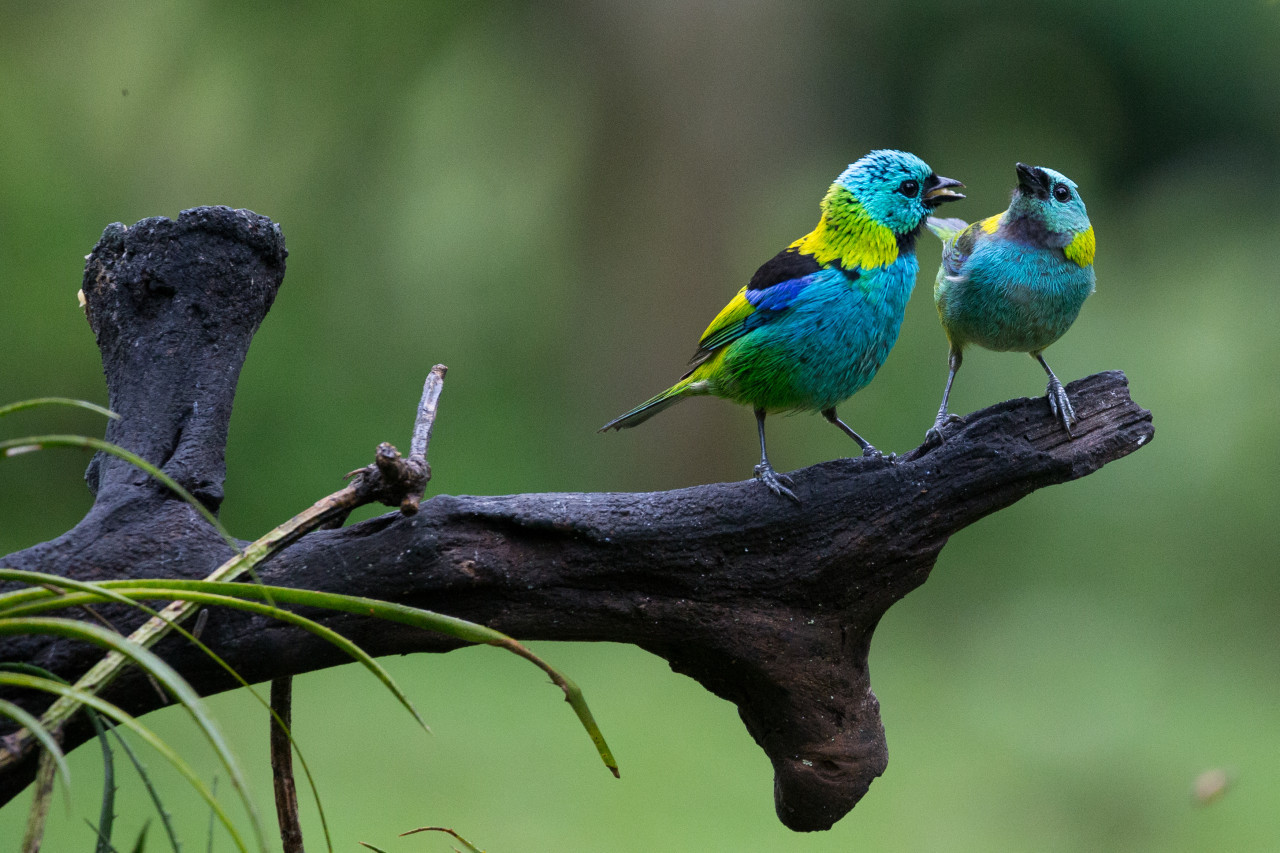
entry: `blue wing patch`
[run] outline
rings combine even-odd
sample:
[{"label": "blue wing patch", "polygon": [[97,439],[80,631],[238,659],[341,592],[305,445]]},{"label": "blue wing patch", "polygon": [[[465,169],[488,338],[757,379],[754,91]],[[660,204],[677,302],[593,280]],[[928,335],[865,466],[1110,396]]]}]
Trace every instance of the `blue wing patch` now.
[{"label": "blue wing patch", "polygon": [[[717,350],[770,321],[793,305],[818,274],[827,271],[813,256],[799,251],[793,246],[780,252],[759,268],[751,280],[717,316],[708,327],[699,343],[698,349],[690,360],[691,368],[686,377]],[[860,271],[854,269],[842,271],[852,281],[858,278]]]},{"label": "blue wing patch", "polygon": [[745,294],[745,298],[758,312],[765,311],[777,312],[787,309],[801,292],[811,283],[812,275],[774,284],[765,289],[754,290],[749,287]]},{"label": "blue wing patch", "polygon": [[707,359],[713,352],[761,326],[789,308],[799,296],[811,283],[815,276],[810,275],[800,278],[773,283],[763,289],[753,290],[748,286],[724,309],[704,335],[690,363],[695,367]]}]

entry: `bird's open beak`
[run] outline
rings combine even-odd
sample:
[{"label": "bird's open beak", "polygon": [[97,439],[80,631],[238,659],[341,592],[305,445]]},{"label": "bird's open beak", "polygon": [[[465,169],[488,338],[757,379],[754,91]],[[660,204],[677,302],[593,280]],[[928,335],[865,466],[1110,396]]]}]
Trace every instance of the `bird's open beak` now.
[{"label": "bird's open beak", "polygon": [[1044,198],[1048,197],[1051,181],[1048,176],[1042,169],[1019,162],[1016,166],[1019,188],[1024,193]]},{"label": "bird's open beak", "polygon": [[955,192],[953,188],[963,188],[964,184],[958,180],[931,175],[926,184],[926,190],[922,198],[923,202],[928,206],[932,208],[944,202],[959,200],[965,198],[963,194]]}]

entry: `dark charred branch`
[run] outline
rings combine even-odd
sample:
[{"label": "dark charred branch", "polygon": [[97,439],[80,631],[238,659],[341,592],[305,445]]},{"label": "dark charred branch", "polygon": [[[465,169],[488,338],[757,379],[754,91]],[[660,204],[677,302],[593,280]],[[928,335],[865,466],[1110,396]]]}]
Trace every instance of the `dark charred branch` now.
[{"label": "dark charred branch", "polygon": [[[796,831],[826,829],[851,809],[887,764],[885,737],[866,662],[872,633],[887,608],[925,581],[949,535],[1039,488],[1079,478],[1137,449],[1153,437],[1151,415],[1132,401],[1122,372],[1090,376],[1068,386],[1079,420],[1070,441],[1042,398],[1011,400],[970,415],[939,448],[913,450],[896,460],[839,459],[793,473],[799,505],[779,499],[755,482],[719,483],[661,493],[533,494],[498,497],[435,496],[415,514],[393,513],[343,529],[314,531],[261,569],[264,582],[389,599],[480,622],[523,640],[611,641],[638,644],[737,706],[747,729],[773,761],[778,817]],[[236,378],[252,334],[268,309],[283,275],[284,241],[271,221],[244,211],[201,207],[178,217],[109,227],[88,261],[85,279],[89,318],[102,349],[112,408],[123,416],[107,436],[159,465],[213,507],[222,499],[223,449]],[[88,476],[98,499],[84,520],[62,537],[1,559],[0,564],[90,580],[131,576],[203,577],[231,553],[199,516],[140,472],[115,459],[95,459]],[[279,624],[220,611],[209,619],[202,638],[253,682],[345,663],[329,645]],[[395,624],[324,613],[312,615],[378,654],[449,650],[458,642]],[[70,679],[90,667],[98,654],[77,644],[33,639],[7,643],[3,658],[40,664]],[[156,648],[205,695],[233,687],[227,676],[174,637]],[[140,676],[125,675],[107,696],[135,714],[156,708],[160,700]],[[0,775],[0,801],[8,800],[33,778],[35,762],[29,759]],[[68,745],[84,740],[88,732],[72,724],[66,732]]]}]

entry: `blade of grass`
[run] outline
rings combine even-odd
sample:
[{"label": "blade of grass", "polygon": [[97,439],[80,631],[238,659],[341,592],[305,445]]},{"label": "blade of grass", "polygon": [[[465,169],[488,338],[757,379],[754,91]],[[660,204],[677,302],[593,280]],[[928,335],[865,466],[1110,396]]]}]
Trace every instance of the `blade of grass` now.
[{"label": "blade of grass", "polygon": [[[281,603],[311,606],[369,616],[410,625],[445,634],[468,642],[491,645],[506,649],[526,659],[543,670],[560,689],[594,744],[602,760],[615,777],[620,776],[617,764],[593,716],[579,687],[571,680],[513,638],[492,629],[465,620],[399,604],[361,597],[330,593],[253,584],[211,584],[204,588],[224,594],[252,598],[263,598],[269,594]],[[104,588],[118,589],[125,583],[136,590],[150,586],[161,587],[173,591],[193,588],[202,581],[153,580],[139,579],[135,581],[109,581],[102,584]]]},{"label": "blade of grass", "polygon": [[0,636],[47,634],[90,641],[119,653],[132,660],[164,686],[185,708],[214,749],[240,795],[247,811],[259,846],[264,846],[261,821],[238,763],[199,697],[185,680],[165,662],[149,651],[115,633],[94,624],[59,618],[22,617],[0,619]]},{"label": "blade of grass", "polygon": [[111,410],[90,402],[76,399],[57,397],[46,397],[26,400],[0,406],[0,417],[22,410],[47,405],[61,405],[82,408],[99,413],[109,418],[118,420],[120,416]]},{"label": "blade of grass", "polygon": [[131,853],[144,853],[146,839],[150,824],[149,818],[140,830],[139,835],[132,849]]},{"label": "blade of grass", "polygon": [[[211,812],[208,824],[207,837],[207,853],[213,853],[214,814]],[[215,776],[212,781],[213,790],[216,792],[218,778]]]},{"label": "blade of grass", "polygon": [[[111,822],[114,816],[114,764],[106,733],[99,714],[86,707],[85,712],[88,717],[103,750],[104,772],[104,789],[102,809],[100,815],[100,826],[107,827],[105,831],[86,821],[99,837],[97,853],[104,853],[104,847],[114,851],[109,842]],[[68,684],[65,680],[43,668],[29,664],[15,663],[0,663],[0,671],[22,672]],[[0,715],[7,715],[17,720],[30,730],[33,724],[43,730],[38,720],[19,707],[0,698]],[[60,775],[68,805],[70,804],[70,775],[56,743],[51,738],[55,750],[54,754],[60,765]],[[26,722],[22,720],[24,714],[27,718]]]},{"label": "blade of grass", "polygon": [[167,474],[141,457],[124,448],[101,439],[76,435],[43,435],[0,441],[0,460],[22,453],[53,447],[73,447],[101,451],[125,460],[138,467],[170,489],[191,506],[215,529],[232,548],[238,550],[240,546],[210,510]]},{"label": "blade of grass", "polygon": [[[77,704],[87,705],[128,728],[159,753],[177,770],[211,807],[219,821],[226,828],[237,848],[244,853],[249,853],[244,840],[212,792],[200,779],[193,769],[166,743],[136,719],[116,706],[93,694],[72,686],[67,686],[56,681],[18,673],[0,673],[0,684],[43,691],[58,695],[73,697]],[[258,848],[265,853],[267,849],[259,831],[257,835]]]},{"label": "blade of grass", "polygon": [[97,738],[101,747],[103,758],[103,794],[98,825],[94,828],[99,838],[96,853],[118,853],[111,843],[115,815],[114,810],[116,788],[114,755],[101,721],[94,712],[89,710]]},{"label": "blade of grass", "polygon": [[111,725],[110,730],[133,765],[158,812],[163,827],[169,840],[174,853],[181,853],[181,846],[173,826],[171,816],[161,800],[144,765],[115,726]]},{"label": "blade of grass", "polygon": [[[102,600],[107,598],[136,606],[135,598],[173,599],[213,606],[223,606],[265,616],[300,627],[328,641],[368,669],[409,712],[425,731],[430,732],[430,728],[404,692],[380,664],[357,645],[340,634],[308,618],[277,607],[228,595],[200,592],[202,587],[215,585],[209,582],[195,581],[196,589],[148,586],[139,591],[130,591],[127,586],[113,589],[96,584],[63,580],[62,584],[68,588],[81,590],[81,594],[58,596],[46,589],[37,590],[37,595],[20,606],[5,609],[0,615],[5,618],[20,617]],[[37,573],[0,569],[0,582],[11,580],[30,582]],[[228,671],[238,678],[233,669],[183,629],[177,628],[190,640],[205,650]],[[256,584],[225,584],[236,592]]]},{"label": "blade of grass", "polygon": [[[500,632],[472,622],[403,605],[367,598],[331,593],[254,584],[166,579],[135,579],[103,582],[93,586],[132,595],[134,591],[153,590],[158,597],[175,598],[179,591],[227,595],[233,598],[272,599],[281,603],[318,607],[394,621],[445,634],[467,642],[491,645],[507,649],[541,668],[562,691],[596,748],[602,760],[615,777],[619,776],[619,769],[579,687],[571,680],[517,641]],[[9,604],[16,595],[24,596],[23,607],[29,606],[33,599],[47,598],[52,594],[46,590],[30,590],[0,597],[0,606],[5,614],[21,612]],[[30,580],[14,570],[0,570],[0,580]],[[0,755],[0,767],[5,762]]]},{"label": "blade of grass", "polygon": [[[32,584],[31,596],[24,596],[22,606],[0,611],[0,616],[38,613],[53,609],[77,606],[84,601],[109,601],[140,609],[155,618],[161,616],[155,610],[116,591],[104,589],[97,584],[73,580],[50,574],[20,570],[0,569],[0,582],[11,581]],[[195,636],[179,625],[172,628],[202,651],[241,685],[254,699],[271,713],[284,731],[297,756],[315,803],[328,850],[332,853],[333,847],[326,814],[312,773],[300,746],[267,701],[229,664]],[[408,699],[376,662],[357,646],[330,629],[270,605],[246,602],[266,615],[281,614],[305,628],[308,622],[320,631],[336,638],[340,647],[346,644],[352,649],[357,660],[367,661],[385,676],[393,693],[407,703]],[[150,785],[144,770],[122,739],[122,743],[150,791],[175,849],[177,842],[167,815]],[[58,678],[44,669],[22,664],[12,664],[42,677]],[[213,595],[206,600],[212,604],[238,604],[239,600]],[[430,731],[410,703],[409,709],[428,732]],[[79,590],[84,595],[74,596],[65,593],[65,589]],[[175,596],[156,594],[158,598],[171,599]],[[0,767],[5,763],[0,755]]]},{"label": "blade of grass", "polygon": [[428,827],[420,827],[400,834],[401,837],[421,832],[429,832],[431,831],[444,833],[450,835],[464,845],[468,853],[485,853],[475,846],[451,828],[443,827],[430,826]]},{"label": "blade of grass", "polygon": [[65,797],[70,801],[70,771],[62,751],[54,735],[40,723],[39,719],[16,704],[0,698],[0,716],[9,718],[30,732],[53,760],[59,781]]},{"label": "blade of grass", "polygon": [[85,823],[95,835],[97,839],[96,853],[120,853],[111,843],[109,839],[100,829],[87,819],[83,819]]}]

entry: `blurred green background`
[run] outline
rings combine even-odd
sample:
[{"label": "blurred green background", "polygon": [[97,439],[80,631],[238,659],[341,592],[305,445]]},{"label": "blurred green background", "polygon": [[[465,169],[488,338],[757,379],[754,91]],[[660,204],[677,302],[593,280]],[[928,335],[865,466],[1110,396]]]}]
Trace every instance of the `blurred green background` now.
[{"label": "blurred green background", "polygon": [[[552,851],[1280,850],[1280,523],[1280,367],[1277,196],[1280,186],[1280,6],[1276,2],[798,2],[609,2],[83,3],[0,4],[0,402],[56,393],[106,402],[98,354],[75,298],[86,255],[105,226],[210,203],[249,208],[281,222],[290,252],[286,282],[248,357],[230,433],[225,522],[251,539],[328,492],[383,439],[403,440],[426,370],[438,360],[451,366],[432,449],[433,488],[452,493],[662,489],[749,476],[757,448],[751,413],[716,400],[693,400],[631,433],[594,436],[595,428],[678,377],[704,325],[764,259],[815,224],[820,195],[846,164],[874,147],[905,147],[971,188],[947,213],[972,219],[1004,209],[1017,159],[1058,168],[1079,182],[1099,236],[1098,290],[1049,360],[1062,379],[1124,368],[1137,401],[1155,412],[1156,441],[1086,480],[1043,491],[953,537],[928,583],[887,614],[871,652],[892,760],[863,803],[829,833],[793,835],[774,818],[770,768],[729,705],[630,646],[538,644],[583,686],[623,768],[611,780],[555,690],[529,665],[489,648],[388,661],[436,731],[426,738],[367,674],[346,668],[299,678],[294,721],[326,800],[337,849],[448,850],[444,838],[395,834],[426,823],[452,826],[492,853]],[[914,448],[931,422],[945,377],[946,346],[929,298],[939,245],[921,239],[922,274],[897,347],[875,383],[841,408],[848,422],[886,451]],[[89,507],[82,455],[66,452],[21,456],[0,468],[0,554],[59,535]],[[952,397],[956,412],[1043,392],[1044,374],[1029,358],[974,351]],[[849,441],[814,416],[776,420],[769,448],[780,471],[851,453]],[[265,715],[243,694],[211,702],[249,765],[264,814],[271,814]],[[77,752],[74,811],[56,806],[46,850],[90,850],[98,758],[94,747]],[[86,413],[42,410],[5,419],[2,435],[103,428]],[[190,847],[202,850],[207,813],[175,778],[169,787]],[[1235,783],[1217,803],[1196,805],[1191,784],[1209,768],[1227,768]],[[126,778],[121,840],[149,814],[137,781]],[[0,811],[0,848],[19,835],[27,796]],[[196,747],[180,714],[151,716],[163,733]]]}]

